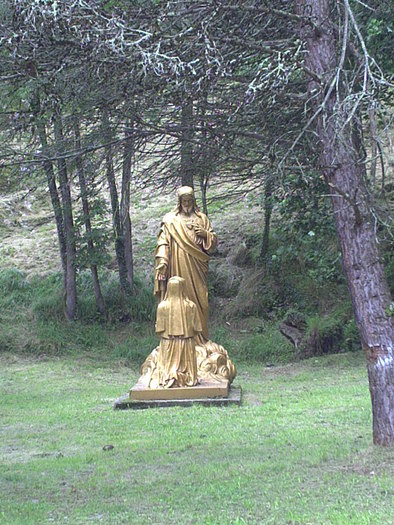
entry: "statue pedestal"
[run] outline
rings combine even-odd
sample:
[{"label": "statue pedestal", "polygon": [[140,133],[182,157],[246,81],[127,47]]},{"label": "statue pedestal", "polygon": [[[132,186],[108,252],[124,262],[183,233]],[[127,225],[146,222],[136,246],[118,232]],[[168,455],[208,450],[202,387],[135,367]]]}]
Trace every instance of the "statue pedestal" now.
[{"label": "statue pedestal", "polygon": [[142,382],[138,382],[129,392],[130,398],[132,400],[158,400],[191,399],[216,398],[219,397],[224,398],[228,396],[229,386],[229,382],[225,380],[219,382],[203,379],[198,385],[191,387],[157,388],[147,388]]},{"label": "statue pedestal", "polygon": [[234,405],[239,406],[241,403],[241,396],[242,392],[240,387],[229,386],[227,381],[223,381],[223,384],[206,380],[202,380],[201,384],[195,387],[176,388],[164,389],[149,389],[139,382],[125,395],[117,399],[114,405],[114,410],[135,409],[160,408],[178,406],[189,407],[196,404],[208,406],[227,406]]}]

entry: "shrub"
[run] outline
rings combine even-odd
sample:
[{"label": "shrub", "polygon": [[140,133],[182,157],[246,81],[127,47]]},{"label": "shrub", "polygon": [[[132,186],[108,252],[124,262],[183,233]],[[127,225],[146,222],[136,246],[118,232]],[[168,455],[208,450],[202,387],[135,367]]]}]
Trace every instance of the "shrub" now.
[{"label": "shrub", "polygon": [[344,346],[347,351],[356,351],[360,350],[361,346],[361,341],[359,332],[355,323],[354,319],[352,317],[344,326],[343,332]]},{"label": "shrub", "polygon": [[305,357],[338,352],[341,348],[343,340],[343,322],[334,315],[328,316],[322,316],[317,315],[307,318],[307,328],[305,337],[302,343],[302,348],[301,352]]}]

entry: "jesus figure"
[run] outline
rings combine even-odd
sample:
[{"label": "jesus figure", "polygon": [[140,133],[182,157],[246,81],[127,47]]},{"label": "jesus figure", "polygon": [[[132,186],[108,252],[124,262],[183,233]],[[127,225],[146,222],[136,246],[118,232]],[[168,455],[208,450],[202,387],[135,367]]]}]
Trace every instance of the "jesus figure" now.
[{"label": "jesus figure", "polygon": [[215,249],[217,242],[217,237],[210,224],[208,217],[197,208],[193,188],[184,186],[178,189],[178,202],[176,207],[164,216],[161,227],[156,250],[155,293],[161,301],[165,297],[166,284],[171,277],[178,276],[185,280],[185,296],[196,304],[202,328],[202,336],[208,341],[208,320],[209,316],[207,279],[208,265],[210,254]]}]

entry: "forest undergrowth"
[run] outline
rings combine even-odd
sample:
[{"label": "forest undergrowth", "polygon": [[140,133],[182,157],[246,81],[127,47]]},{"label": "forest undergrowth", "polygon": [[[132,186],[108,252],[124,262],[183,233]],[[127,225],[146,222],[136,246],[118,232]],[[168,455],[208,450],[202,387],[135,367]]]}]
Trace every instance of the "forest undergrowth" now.
[{"label": "forest undergrowth", "polygon": [[[223,199],[216,199],[210,204],[209,215],[220,240],[218,249],[211,260],[208,282],[211,308],[211,337],[225,346],[235,362],[249,360],[272,364],[288,362],[298,357],[359,350],[359,337],[353,320],[351,307],[341,270],[335,238],[327,231],[309,230],[309,223],[296,237],[292,237],[291,223],[299,220],[287,210],[285,217],[278,204],[271,229],[269,254],[262,262],[260,256],[263,209],[256,194],[247,194],[243,199],[232,203]],[[156,304],[152,292],[154,250],[161,217],[173,206],[174,198],[171,193],[153,197],[152,193],[146,191],[134,194],[133,210],[134,260],[136,276],[133,296],[125,298],[119,290],[114,257],[110,255],[106,265],[99,271],[107,312],[105,320],[98,312],[95,304],[91,277],[88,269],[78,272],[78,303],[77,320],[72,323],[65,321],[56,233],[52,222],[46,193],[27,195],[17,194],[9,195],[1,200],[0,293],[1,322],[0,349],[38,355],[76,354],[83,351],[114,358],[128,359],[136,367],[157,343],[153,328]],[[281,322],[302,330],[304,336],[301,348],[296,348],[280,331]]]}]

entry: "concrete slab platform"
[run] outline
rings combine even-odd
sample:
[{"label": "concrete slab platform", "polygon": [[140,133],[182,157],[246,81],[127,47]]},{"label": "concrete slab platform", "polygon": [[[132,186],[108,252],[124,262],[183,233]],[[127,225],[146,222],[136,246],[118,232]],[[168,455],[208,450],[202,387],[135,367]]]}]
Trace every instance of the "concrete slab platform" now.
[{"label": "concrete slab platform", "polygon": [[238,406],[241,404],[242,390],[240,386],[230,386],[226,397],[198,398],[174,399],[155,399],[145,400],[131,399],[129,392],[116,400],[113,408],[116,410],[135,409],[160,408],[178,406],[189,407],[194,405],[213,406],[227,406],[234,405]]},{"label": "concrete slab platform", "polygon": [[185,399],[192,399],[215,398],[219,397],[223,398],[228,396],[229,381],[225,380],[219,382],[202,379],[198,385],[191,387],[159,388],[147,388],[142,382],[138,382],[129,392],[130,398],[133,400],[162,400]]}]

